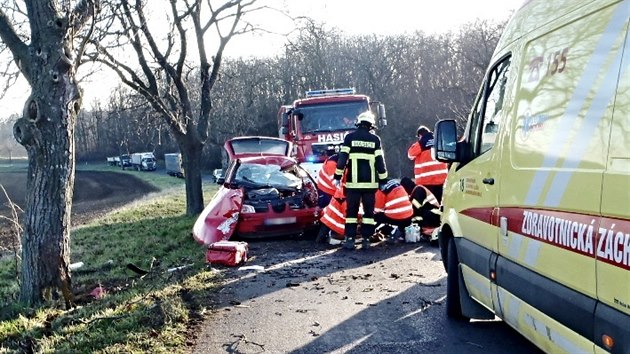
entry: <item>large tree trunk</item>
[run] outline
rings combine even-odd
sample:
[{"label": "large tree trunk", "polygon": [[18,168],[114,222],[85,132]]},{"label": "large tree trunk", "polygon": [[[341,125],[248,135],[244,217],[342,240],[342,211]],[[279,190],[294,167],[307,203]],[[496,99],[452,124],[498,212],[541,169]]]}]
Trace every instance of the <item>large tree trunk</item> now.
[{"label": "large tree trunk", "polygon": [[[67,307],[72,304],[71,280],[68,266],[70,259],[69,236],[75,165],[74,128],[76,117],[80,107],[80,94],[74,75],[74,69],[66,50],[68,43],[64,41],[62,28],[55,28],[53,20],[39,24],[41,29],[48,25],[48,30],[33,37],[29,51],[31,63],[27,75],[33,91],[25,104],[23,117],[17,120],[14,126],[14,134],[17,141],[26,147],[29,160],[27,183],[26,207],[23,223],[20,301],[30,305],[35,305],[49,298],[58,288],[62,293]],[[41,8],[28,9],[34,13]]]},{"label": "large tree trunk", "polygon": [[40,120],[34,123],[25,117],[15,123],[15,137],[26,146],[29,159],[27,182],[26,208],[24,218],[24,229],[22,237],[22,263],[20,300],[28,304],[35,304],[46,298],[50,291],[58,288],[62,290],[67,306],[71,301],[69,266],[69,237],[71,206],[74,182],[74,158],[73,129],[75,113],[68,109],[67,91],[73,88],[67,88],[62,84],[50,92],[39,95],[35,92],[28,104],[38,101]]},{"label": "large tree trunk", "polygon": [[185,174],[186,198],[186,211],[187,215],[198,215],[204,208],[204,203],[202,187],[201,168],[201,159],[203,147],[203,144],[190,142],[185,135],[184,137],[178,137],[178,141],[181,153],[182,153],[182,161]]}]

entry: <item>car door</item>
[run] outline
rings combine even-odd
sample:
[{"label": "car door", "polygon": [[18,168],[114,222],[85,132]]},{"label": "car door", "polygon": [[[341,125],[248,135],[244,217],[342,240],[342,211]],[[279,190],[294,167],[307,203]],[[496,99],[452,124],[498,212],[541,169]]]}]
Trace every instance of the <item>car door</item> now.
[{"label": "car door", "polygon": [[456,212],[461,216],[458,221],[463,234],[457,245],[457,250],[462,267],[462,272],[469,295],[490,308],[494,308],[490,275],[490,266],[492,255],[498,253],[498,227],[497,208],[499,188],[502,181],[500,177],[502,152],[500,143],[504,122],[509,111],[510,97],[507,91],[510,74],[510,58],[509,54],[496,61],[487,74],[468,122],[462,143],[464,160],[450,169],[444,196],[445,205],[457,205],[458,211],[443,210],[445,213]]}]

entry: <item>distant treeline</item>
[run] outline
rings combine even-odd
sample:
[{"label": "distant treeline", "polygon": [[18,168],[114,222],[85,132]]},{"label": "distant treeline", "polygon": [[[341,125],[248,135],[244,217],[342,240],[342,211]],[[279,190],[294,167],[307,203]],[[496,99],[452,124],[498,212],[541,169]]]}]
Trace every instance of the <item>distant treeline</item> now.
[{"label": "distant treeline", "polygon": [[[416,128],[421,124],[431,127],[441,118],[455,118],[464,121],[472,104],[491,56],[504,24],[484,21],[475,21],[447,34],[427,35],[421,32],[391,36],[352,36],[309,22],[289,39],[282,55],[271,58],[228,59],[223,64],[219,80],[213,90],[211,118],[212,126],[203,156],[203,169],[221,168],[221,152],[224,141],[229,138],[242,135],[262,135],[277,136],[278,131],[276,114],[280,105],[289,104],[310,89],[355,87],[357,91],[385,104],[389,125],[378,132],[382,139],[390,175],[394,176],[409,175],[413,166],[406,156],[407,147],[414,141]],[[164,153],[177,152],[178,148],[163,119],[155,113],[142,97],[121,86],[101,103],[85,103],[76,125],[76,151],[78,161],[101,160],[105,163],[105,157],[131,152],[154,151],[159,160]],[[0,123],[0,157],[24,156],[25,152],[12,136],[13,117]]]}]

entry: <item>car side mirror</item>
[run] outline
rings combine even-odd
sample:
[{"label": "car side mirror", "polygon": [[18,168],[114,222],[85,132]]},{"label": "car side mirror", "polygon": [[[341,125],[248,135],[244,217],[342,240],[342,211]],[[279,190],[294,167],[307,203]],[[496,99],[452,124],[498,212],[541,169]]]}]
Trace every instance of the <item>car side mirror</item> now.
[{"label": "car side mirror", "polygon": [[437,122],[435,127],[434,142],[435,156],[438,161],[445,162],[458,162],[457,139],[457,128],[455,120],[442,120]]},{"label": "car side mirror", "polygon": [[223,177],[219,177],[218,179],[217,177],[216,183],[220,185],[224,184],[225,182],[225,178]]}]

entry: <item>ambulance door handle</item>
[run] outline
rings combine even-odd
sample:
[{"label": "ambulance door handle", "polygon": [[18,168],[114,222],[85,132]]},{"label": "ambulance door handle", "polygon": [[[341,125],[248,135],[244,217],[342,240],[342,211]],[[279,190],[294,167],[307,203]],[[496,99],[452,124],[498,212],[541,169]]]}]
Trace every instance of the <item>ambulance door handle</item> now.
[{"label": "ambulance door handle", "polygon": [[494,183],[494,178],[484,178],[482,181],[484,184],[493,185]]}]

